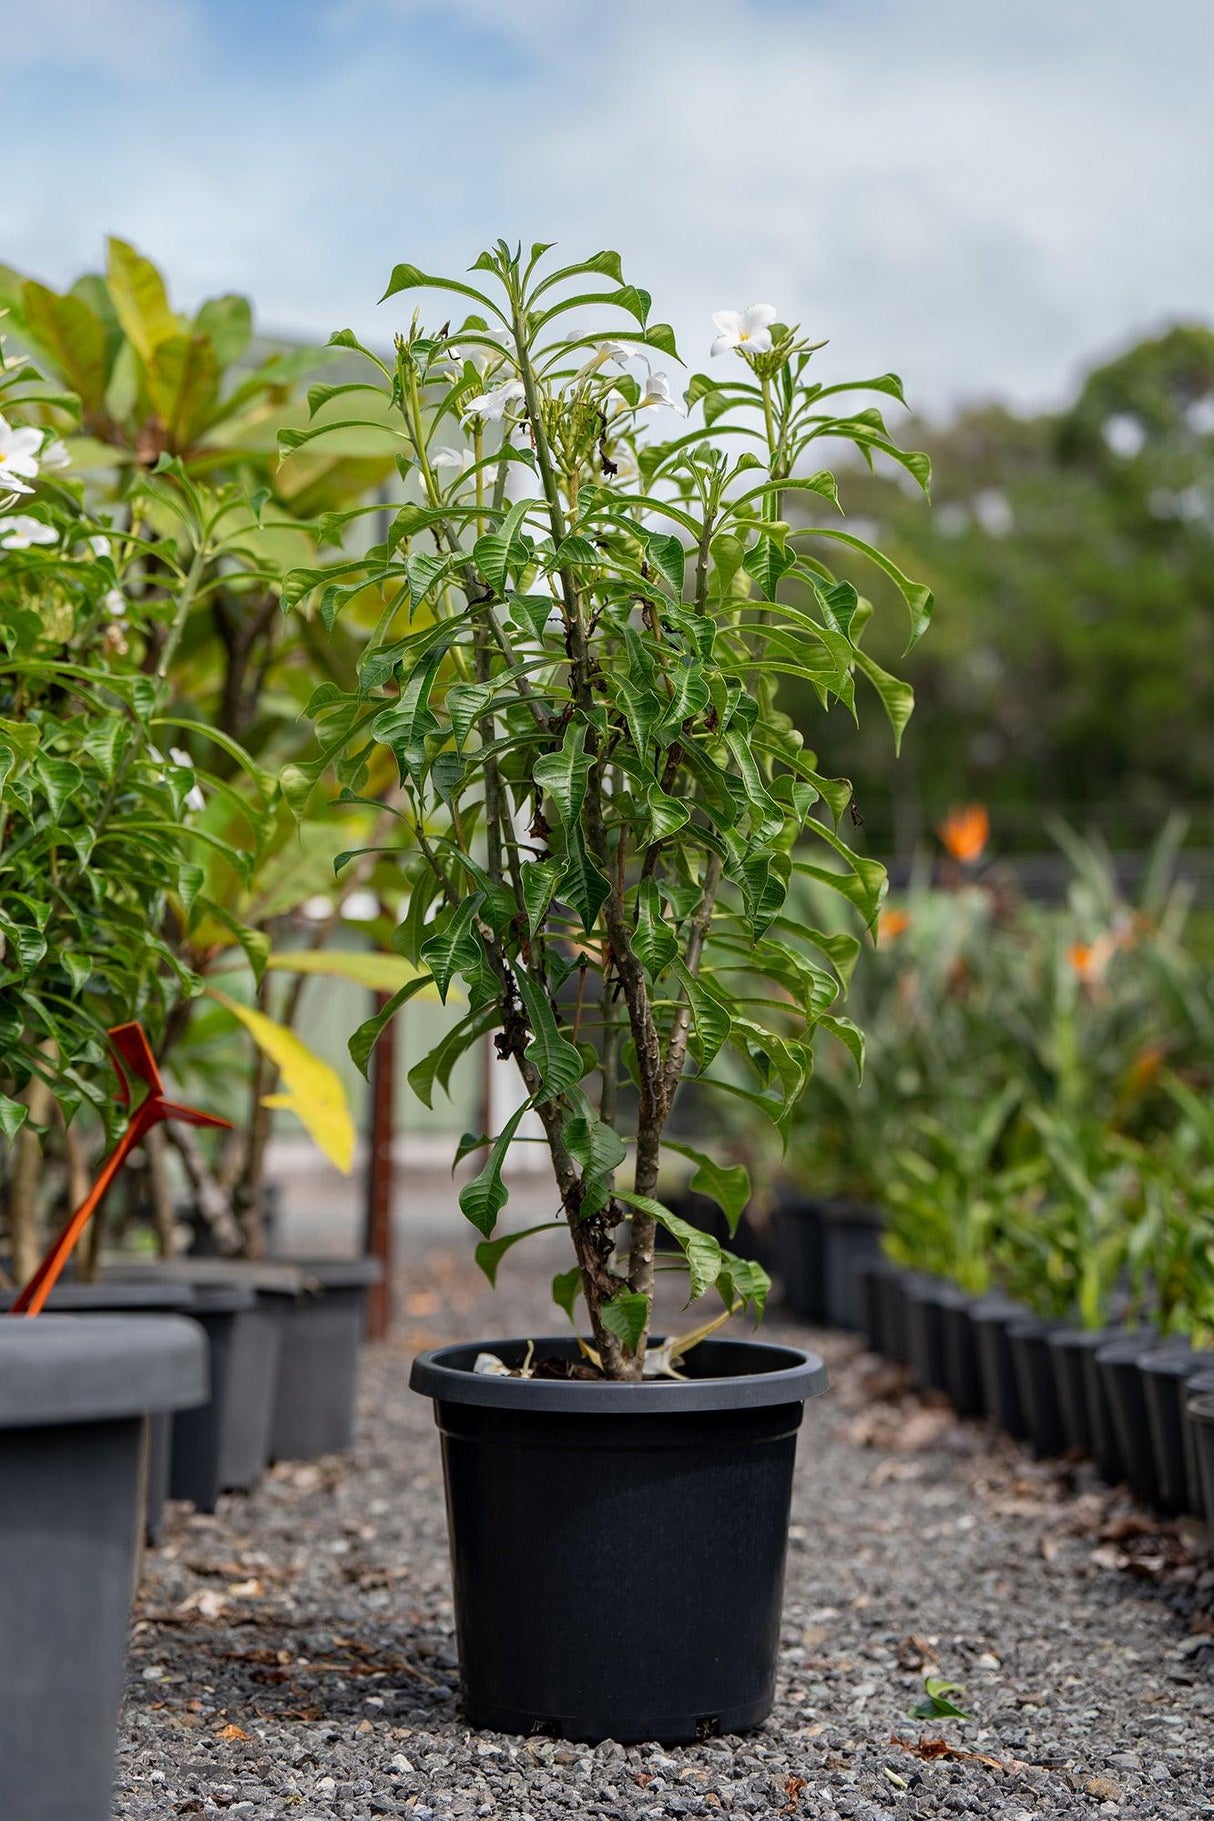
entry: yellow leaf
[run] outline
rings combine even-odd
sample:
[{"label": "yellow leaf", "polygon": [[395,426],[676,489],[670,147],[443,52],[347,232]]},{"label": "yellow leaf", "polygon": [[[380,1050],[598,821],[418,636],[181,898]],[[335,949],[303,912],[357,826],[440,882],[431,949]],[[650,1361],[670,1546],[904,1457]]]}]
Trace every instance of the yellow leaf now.
[{"label": "yellow leaf", "polygon": [[[379,992],[392,993],[411,982],[421,971],[402,957],[393,954],[361,950],[302,950],[271,953],[267,963],[268,968],[283,971],[343,978]],[[418,996],[437,998],[437,992],[433,990]]]},{"label": "yellow leaf", "polygon": [[267,1097],[267,1104],[291,1110],[300,1120],[321,1152],[343,1173],[350,1173],[357,1136],[342,1083],[335,1071],[307,1047],[295,1033],[260,1012],[239,1003],[213,988],[210,994],[227,1008],[247,1029],[260,1050],[274,1062],[281,1074],[285,1092]]}]

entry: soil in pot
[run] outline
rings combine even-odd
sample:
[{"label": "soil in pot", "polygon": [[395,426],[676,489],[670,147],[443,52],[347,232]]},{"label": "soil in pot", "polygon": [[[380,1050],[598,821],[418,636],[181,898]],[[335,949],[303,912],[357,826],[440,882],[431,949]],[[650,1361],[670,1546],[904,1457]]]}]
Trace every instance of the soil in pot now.
[{"label": "soil in pot", "polygon": [[978,1298],[971,1297],[957,1287],[941,1298],[940,1304],[943,1329],[945,1387],[957,1413],[963,1417],[980,1416],[984,1409],[983,1388],[979,1372],[976,1340],[971,1311]]},{"label": "soil in pot", "polygon": [[985,1412],[996,1425],[1018,1440],[1028,1433],[1012,1356],[1009,1332],[1012,1325],[1027,1318],[1027,1311],[1023,1306],[997,1292],[977,1301],[971,1308],[970,1314],[976,1345]]},{"label": "soil in pot", "polygon": [[[826,1390],[825,1368],[813,1353],[754,1341],[709,1340],[687,1356],[687,1381],[649,1380],[642,1385],[521,1379],[472,1372],[480,1351],[517,1365],[526,1350],[521,1342],[487,1342],[443,1348],[415,1360],[410,1384],[433,1399],[442,1444],[464,1708],[471,1725],[515,1733],[546,1733],[574,1740],[685,1741],[757,1727],[772,1708],[795,1445],[805,1399]],[[537,1355],[576,1360],[576,1345],[568,1336],[535,1341]]]},{"label": "soil in pot", "polygon": [[132,1578],[141,1516],[141,1461],[146,1411],[180,1409],[206,1396],[206,1346],[198,1326],[178,1316],[41,1315],[32,1320],[0,1316],[0,1811],[14,1821],[110,1821],[115,1733],[122,1688]]},{"label": "soil in pot", "polygon": [[1048,1343],[1051,1334],[1059,1324],[1034,1318],[1011,1324],[1007,1334],[1028,1438],[1036,1455],[1041,1458],[1062,1453],[1066,1446],[1054,1372]]},{"label": "soil in pot", "polygon": [[375,1258],[295,1259],[287,1261],[302,1273],[303,1291],[288,1310],[283,1324],[277,1393],[271,1428],[270,1451],[273,1460],[306,1459],[350,1449],[354,1440],[358,1364],[365,1331],[368,1290],[382,1277],[382,1268]]}]

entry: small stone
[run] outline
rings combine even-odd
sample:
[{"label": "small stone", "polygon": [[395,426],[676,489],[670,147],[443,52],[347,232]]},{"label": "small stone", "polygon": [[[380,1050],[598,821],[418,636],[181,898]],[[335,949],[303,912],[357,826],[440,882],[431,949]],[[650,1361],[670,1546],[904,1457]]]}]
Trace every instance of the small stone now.
[{"label": "small stone", "polygon": [[1084,1788],[1087,1793],[1103,1801],[1117,1801],[1120,1796],[1120,1786],[1109,1779],[1101,1777],[1089,1777],[1084,1784]]}]

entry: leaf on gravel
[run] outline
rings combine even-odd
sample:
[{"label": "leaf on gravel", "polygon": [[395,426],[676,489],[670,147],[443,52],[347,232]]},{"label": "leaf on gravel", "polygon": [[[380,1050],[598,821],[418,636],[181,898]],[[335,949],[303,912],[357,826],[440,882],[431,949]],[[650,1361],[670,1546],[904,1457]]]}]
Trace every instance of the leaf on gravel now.
[{"label": "leaf on gravel", "polygon": [[223,1740],[231,1740],[252,1741],[254,1736],[234,1723],[230,1723],[217,1731],[216,1738]]}]

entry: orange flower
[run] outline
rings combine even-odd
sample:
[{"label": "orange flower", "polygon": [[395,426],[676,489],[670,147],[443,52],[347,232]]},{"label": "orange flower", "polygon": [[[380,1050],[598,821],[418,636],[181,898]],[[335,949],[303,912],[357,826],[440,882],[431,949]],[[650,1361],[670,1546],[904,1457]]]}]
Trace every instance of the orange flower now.
[{"label": "orange flower", "polygon": [[988,843],[990,832],[989,815],[984,805],[976,804],[952,809],[936,831],[951,857],[963,865],[973,865],[980,859]]},{"label": "orange flower", "polygon": [[905,909],[891,907],[881,911],[878,918],[877,931],[879,941],[892,940],[903,934],[910,927],[911,917]]},{"label": "orange flower", "polygon": [[1120,944],[1117,935],[1106,931],[1090,943],[1074,942],[1068,947],[1067,958],[1070,966],[1086,986],[1098,986],[1103,983],[1110,961]]}]

